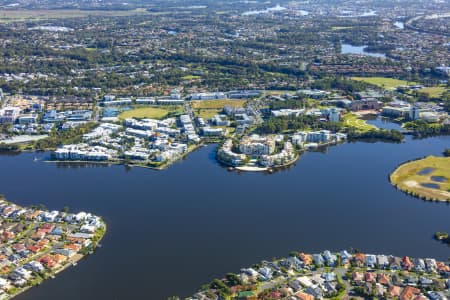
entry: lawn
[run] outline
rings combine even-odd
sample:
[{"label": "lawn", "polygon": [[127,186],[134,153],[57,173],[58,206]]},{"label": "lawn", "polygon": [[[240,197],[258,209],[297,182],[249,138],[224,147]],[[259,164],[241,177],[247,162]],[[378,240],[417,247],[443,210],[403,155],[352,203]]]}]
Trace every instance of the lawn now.
[{"label": "lawn", "polygon": [[391,78],[379,77],[352,77],[352,79],[357,81],[361,81],[386,89],[394,89],[400,86],[404,86],[417,84],[414,82],[410,82],[408,81]]},{"label": "lawn", "polygon": [[182,113],[183,111],[181,107],[177,106],[162,106],[158,107],[142,107],[123,112],[119,116],[120,119],[134,118],[141,119],[145,118],[156,119],[162,119],[166,117],[170,113]]},{"label": "lawn", "polygon": [[201,79],[201,76],[193,75],[188,75],[184,76],[180,79],[187,80]]},{"label": "lawn", "polygon": [[242,107],[243,107],[247,100],[237,100],[223,99],[221,100],[198,100],[192,101],[192,105],[193,109],[221,109],[225,106]]},{"label": "lawn", "polygon": [[205,120],[211,119],[214,116],[221,113],[222,109],[194,109],[194,115],[197,117],[203,118]]},{"label": "lawn", "polygon": [[[429,200],[434,199],[442,201],[450,201],[450,157],[442,157],[428,156],[426,158],[406,163],[398,167],[390,176],[391,183],[402,190],[424,198]],[[423,184],[429,185],[433,186],[423,186]]]},{"label": "lawn", "polygon": [[268,90],[267,89],[266,94],[271,95],[280,95],[289,94],[293,95],[297,92],[290,90]]},{"label": "lawn", "polygon": [[419,90],[420,94],[421,93],[429,94],[427,95],[431,98],[437,98],[441,97],[443,93],[447,90],[446,87],[442,86],[438,86],[434,87],[426,87]]},{"label": "lawn", "polygon": [[348,26],[333,26],[335,27],[331,27],[332,32],[333,31],[340,30],[352,29],[354,27]]},{"label": "lawn", "polygon": [[192,101],[192,105],[193,111],[196,117],[200,117],[207,120],[218,114],[220,114],[224,106],[243,107],[248,100],[235,100],[223,99],[221,100],[198,100]]},{"label": "lawn", "polygon": [[367,131],[375,129],[377,129],[377,127],[373,125],[367,124],[365,120],[361,119],[360,119],[355,115],[351,113],[347,113],[349,114],[344,115],[342,119],[343,124],[348,127],[352,127],[362,131]]}]

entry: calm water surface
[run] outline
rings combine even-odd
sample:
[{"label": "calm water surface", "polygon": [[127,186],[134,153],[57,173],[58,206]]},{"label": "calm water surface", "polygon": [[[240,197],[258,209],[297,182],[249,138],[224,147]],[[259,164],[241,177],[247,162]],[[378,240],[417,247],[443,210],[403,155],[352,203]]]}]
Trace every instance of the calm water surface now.
[{"label": "calm water surface", "polygon": [[394,21],[394,26],[399,29],[404,29],[404,22],[396,21],[395,23]]},{"label": "calm water surface", "polygon": [[109,226],[101,249],[69,270],[16,298],[21,300],[38,299],[164,299],[172,295],[189,296],[203,284],[228,272],[236,272],[242,267],[251,265],[264,259],[285,256],[292,250],[315,251],[348,249],[354,247],[368,252],[446,259],[450,253],[449,248],[433,240],[432,235],[437,231],[450,231],[450,206],[443,203],[431,203],[409,197],[391,186],[387,179],[389,173],[401,162],[430,154],[439,155],[450,143],[450,137],[438,137],[422,140],[409,140],[401,144],[377,143],[350,143],[330,148],[327,153],[311,152],[303,155],[293,168],[272,174],[228,172],[214,161],[214,146],[205,147],[165,171],[155,171],[137,168],[129,170],[119,166],[103,167],[65,168],[52,163],[34,162],[35,154],[23,154],[16,156],[0,156],[0,191],[12,201],[22,205],[44,204],[50,209],[61,209],[67,205],[74,211],[84,210],[103,216]]},{"label": "calm water surface", "polygon": [[388,118],[382,117],[383,116],[378,116],[374,118],[368,117],[366,118],[366,122],[379,128],[387,129],[392,130],[390,129],[398,130],[402,130],[402,128],[400,124],[393,122]]},{"label": "calm water surface", "polygon": [[381,57],[385,58],[386,56],[384,53],[370,52],[363,50],[368,46],[354,46],[350,44],[343,44],[345,43],[341,44],[341,54],[354,54],[370,56],[375,57]]}]

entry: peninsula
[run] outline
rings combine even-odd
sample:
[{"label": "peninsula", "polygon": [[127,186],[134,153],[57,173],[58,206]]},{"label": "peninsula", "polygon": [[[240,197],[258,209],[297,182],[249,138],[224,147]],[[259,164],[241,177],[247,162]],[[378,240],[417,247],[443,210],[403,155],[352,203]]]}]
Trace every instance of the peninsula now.
[{"label": "peninsula", "polygon": [[393,185],[405,192],[424,199],[428,200],[445,201],[450,202],[450,157],[440,157],[428,156],[428,157],[403,164],[396,169],[390,176],[390,180]]},{"label": "peninsula", "polygon": [[85,212],[69,213],[66,207],[65,212],[55,211],[48,211],[39,207],[24,208],[9,202],[4,197],[0,195],[0,295],[0,299],[9,299],[42,282],[47,279],[52,277],[71,266],[76,266],[78,261],[95,250],[106,231],[106,226],[100,217]]}]

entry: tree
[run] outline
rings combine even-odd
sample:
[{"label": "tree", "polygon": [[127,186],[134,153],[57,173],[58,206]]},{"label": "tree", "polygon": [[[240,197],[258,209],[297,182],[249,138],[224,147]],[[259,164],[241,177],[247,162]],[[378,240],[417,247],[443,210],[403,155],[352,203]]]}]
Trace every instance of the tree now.
[{"label": "tree", "polygon": [[443,156],[450,157],[450,148],[446,148],[443,153],[445,155]]},{"label": "tree", "polygon": [[228,285],[228,286],[232,286],[241,285],[242,283],[241,279],[240,278],[237,274],[232,273],[228,273],[227,275],[226,273],[226,278]]}]

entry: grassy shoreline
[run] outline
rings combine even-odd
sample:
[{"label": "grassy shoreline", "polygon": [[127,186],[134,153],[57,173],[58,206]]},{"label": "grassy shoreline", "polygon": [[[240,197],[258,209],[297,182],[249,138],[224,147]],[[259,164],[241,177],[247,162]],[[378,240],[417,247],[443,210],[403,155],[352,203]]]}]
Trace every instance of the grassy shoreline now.
[{"label": "grassy shoreline", "polygon": [[437,201],[450,202],[450,157],[442,157],[428,156],[428,157],[408,162],[405,163],[399,166],[390,174],[389,179],[392,185],[406,193],[429,201]]}]

